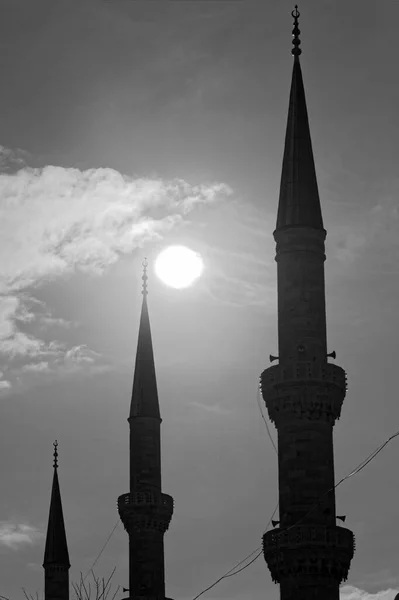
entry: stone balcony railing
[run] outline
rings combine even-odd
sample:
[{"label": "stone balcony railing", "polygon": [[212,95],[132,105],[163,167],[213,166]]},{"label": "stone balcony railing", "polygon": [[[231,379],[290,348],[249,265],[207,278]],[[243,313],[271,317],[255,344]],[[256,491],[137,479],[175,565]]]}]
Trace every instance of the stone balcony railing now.
[{"label": "stone balcony railing", "polygon": [[261,375],[261,389],[282,384],[295,384],[299,382],[315,383],[324,382],[339,387],[345,392],[347,388],[347,380],[345,370],[338,366],[327,362],[324,363],[308,361],[296,361],[283,366],[279,364],[267,368]]},{"label": "stone balcony railing", "polygon": [[126,506],[135,506],[139,507],[146,506],[158,506],[167,508],[173,511],[174,501],[170,495],[151,491],[136,491],[138,492],[127,493],[118,497],[118,510],[122,509]]},{"label": "stone balcony railing", "polygon": [[174,502],[172,497],[166,494],[149,491],[138,491],[121,495],[118,499],[118,512],[126,530],[129,534],[133,531],[155,530],[164,533],[168,528],[173,514]]},{"label": "stone balcony railing", "polygon": [[270,367],[263,371],[260,378],[260,388],[268,410],[271,420],[277,423],[281,415],[289,413],[296,416],[312,419],[318,419],[323,418],[332,423],[340,416],[341,408],[347,389],[346,372],[340,367],[331,363],[314,361],[297,361],[283,365],[279,364]]},{"label": "stone balcony railing", "polygon": [[355,549],[355,542],[353,533],[348,529],[337,526],[311,525],[301,524],[285,529],[274,529],[266,533],[263,537],[263,552],[274,582],[280,582],[282,578],[301,575],[326,577],[335,579],[339,582],[346,580]]}]

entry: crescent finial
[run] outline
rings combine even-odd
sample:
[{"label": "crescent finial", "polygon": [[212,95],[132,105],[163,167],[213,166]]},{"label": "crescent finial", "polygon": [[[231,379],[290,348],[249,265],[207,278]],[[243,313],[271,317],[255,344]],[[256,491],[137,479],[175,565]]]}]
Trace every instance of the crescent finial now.
[{"label": "crescent finial", "polygon": [[303,52],[299,47],[301,43],[299,36],[300,34],[300,30],[298,25],[298,21],[300,14],[298,10],[298,5],[295,5],[295,7],[291,14],[294,19],[294,26],[292,32],[293,38],[292,43],[294,47],[292,48],[291,52],[294,57],[298,57]]},{"label": "crescent finial", "polygon": [[54,448],[54,452],[53,454],[54,458],[54,462],[53,463],[54,469],[57,469],[58,467],[58,449],[57,451],[58,446],[58,442],[56,439],[55,442],[53,444]]}]

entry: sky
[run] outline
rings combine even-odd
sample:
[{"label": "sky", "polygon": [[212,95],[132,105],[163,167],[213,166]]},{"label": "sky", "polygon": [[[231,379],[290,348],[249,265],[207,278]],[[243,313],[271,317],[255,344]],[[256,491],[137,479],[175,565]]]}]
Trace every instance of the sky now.
[{"label": "sky", "polygon": [[[53,440],[59,441],[59,473],[71,563],[71,582],[89,570],[117,521],[116,497],[128,491],[128,414],[141,299],[141,262],[146,255],[149,261],[148,297],[162,417],[163,490],[175,498],[175,513],[165,538],[167,595],[177,600],[190,600],[257,548],[277,501],[277,460],[257,404],[258,377],[277,352],[276,273],[273,241],[292,64],[290,2],[253,1],[0,0],[0,357],[0,476],[0,595],[16,600],[43,590],[43,554],[51,487]],[[303,0],[300,5],[301,58],[327,242],[326,283],[329,351],[337,351],[337,363],[347,370],[349,387],[341,418],[334,428],[336,480],[347,474],[399,427],[397,368],[399,223],[397,30],[399,2],[393,0],[337,2],[326,0]],[[355,533],[357,550],[340,597],[344,600],[392,600],[399,589],[398,440],[393,440],[369,466],[337,488],[337,511]],[[169,244],[183,244],[202,254],[205,265],[203,278],[186,290],[169,289],[153,275],[154,257]],[[262,556],[244,571],[223,581],[201,597],[211,600],[277,600],[279,594]],[[106,577],[116,565],[114,585],[128,586],[128,537],[119,523],[95,566],[96,574]]]}]

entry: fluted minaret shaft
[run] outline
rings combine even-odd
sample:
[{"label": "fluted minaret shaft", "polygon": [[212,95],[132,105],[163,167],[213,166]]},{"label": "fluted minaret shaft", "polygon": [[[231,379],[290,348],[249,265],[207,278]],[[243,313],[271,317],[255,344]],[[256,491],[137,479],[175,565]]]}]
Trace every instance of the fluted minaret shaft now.
[{"label": "fluted minaret shaft", "polygon": [[150,325],[147,302],[147,279],[145,262],[143,278],[143,299],[139,330],[130,414],[128,419],[130,430],[130,493],[120,496],[118,500],[118,508],[121,519],[129,536],[129,599],[165,600],[164,547],[164,533],[168,528],[173,512],[173,498],[161,492],[161,450],[160,427],[161,423]]},{"label": "fluted minaret shaft", "polygon": [[354,549],[353,532],[336,525],[334,479],[333,426],[340,413],[346,390],[346,376],[344,370],[328,362],[327,354],[324,269],[326,232],[323,225],[300,62],[298,14],[297,8],[294,13],[294,59],[277,220],[275,233],[278,286],[278,328],[279,364],[266,369],[261,375],[261,388],[270,418],[275,423],[278,434],[279,498],[280,527],[264,534],[264,554],[274,581],[279,582],[282,600],[339,600],[339,583],[346,579]]},{"label": "fluted minaret shaft", "polygon": [[69,600],[69,571],[70,565],[61,498],[58,475],[58,454],[57,449],[58,443],[54,442],[54,471],[47,532],[43,566],[45,571],[45,600]]}]

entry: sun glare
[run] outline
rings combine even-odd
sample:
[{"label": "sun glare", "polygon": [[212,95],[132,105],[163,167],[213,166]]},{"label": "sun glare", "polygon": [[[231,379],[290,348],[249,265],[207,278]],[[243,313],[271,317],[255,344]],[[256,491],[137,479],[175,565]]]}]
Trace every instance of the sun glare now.
[{"label": "sun glare", "polygon": [[185,246],[169,246],[159,254],[155,262],[155,271],[157,276],[167,285],[178,289],[185,288],[193,284],[194,282],[202,273],[204,266],[201,256],[197,253]]}]

